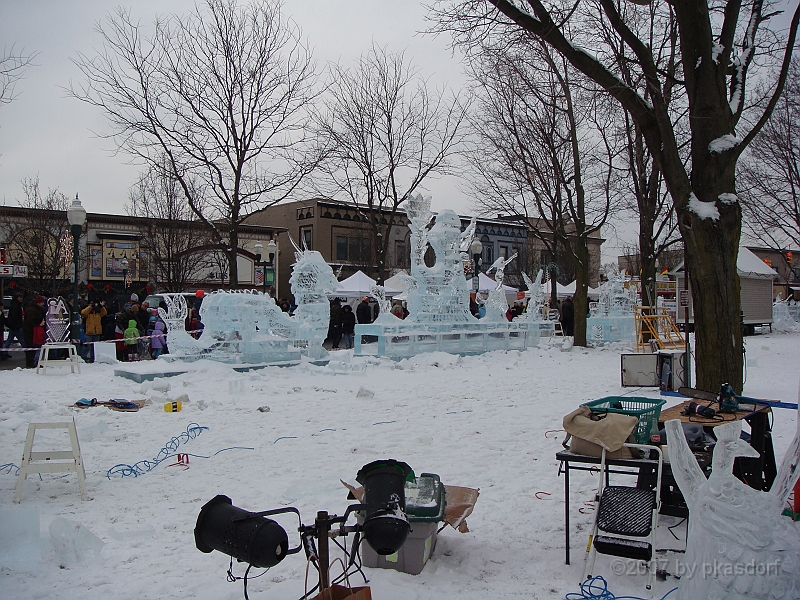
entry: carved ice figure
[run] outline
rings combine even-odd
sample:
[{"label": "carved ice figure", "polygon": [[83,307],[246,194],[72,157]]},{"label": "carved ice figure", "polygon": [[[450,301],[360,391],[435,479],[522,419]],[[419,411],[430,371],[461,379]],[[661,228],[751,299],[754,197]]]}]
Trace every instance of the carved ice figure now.
[{"label": "carved ice figure", "polygon": [[69,327],[70,323],[70,317],[64,301],[60,296],[55,298],[49,298],[47,302],[47,312],[45,316],[46,336],[48,342],[60,343],[68,340],[70,333]]},{"label": "carved ice figure", "polygon": [[509,305],[503,289],[504,268],[518,255],[515,253],[509,258],[500,257],[486,270],[487,274],[493,270],[495,271],[495,278],[496,284],[494,289],[490,290],[486,301],[487,311],[485,319],[489,322],[501,322],[506,320],[506,314]]},{"label": "carved ice figure", "polygon": [[711,476],[706,479],[688,445],[679,420],[670,420],[665,424],[672,472],[688,505],[690,516],[685,558],[687,568],[697,570],[680,578],[676,600],[695,600],[705,598],[732,600],[759,599],[794,600],[800,597],[800,525],[781,515],[781,511],[800,474],[800,414],[797,415],[798,430],[785,455],[777,476],[769,492],[758,491],[744,484],[731,473],[735,457],[758,457],[758,452],[741,439],[741,420],[716,426],[715,431],[718,440],[713,451]]},{"label": "carved ice figure", "polygon": [[528,289],[525,294],[528,298],[528,302],[526,310],[523,314],[514,320],[533,322],[542,322],[546,320],[542,312],[542,306],[544,305],[547,294],[546,283],[542,281],[543,277],[543,271],[541,268],[537,274],[536,280],[532,281],[526,273],[522,272],[522,276]]},{"label": "carved ice figure", "polygon": [[631,278],[615,268],[606,270],[607,281],[600,285],[598,291],[599,299],[591,317],[613,317],[633,315],[634,307],[636,303],[636,291],[634,287],[625,285]]},{"label": "carved ice figure", "polygon": [[306,342],[304,350],[309,357],[317,359],[325,357],[329,353],[321,346],[327,335],[330,317],[330,303],[326,294],[335,294],[338,289],[339,283],[332,270],[319,252],[306,249],[301,250],[296,246],[295,256],[296,260],[290,280],[291,289],[298,307],[293,315],[299,324],[298,337]]},{"label": "carved ice figure", "polygon": [[789,308],[788,301],[782,301],[780,293],[772,305],[772,314],[773,322],[772,327],[776,332],[785,333],[796,332],[800,330],[800,327],[791,314]]},{"label": "carved ice figure", "polygon": [[399,319],[391,312],[391,300],[386,297],[384,286],[373,284],[370,288],[370,295],[378,302],[379,314],[377,318],[374,322],[379,323],[395,321]]},{"label": "carved ice figure", "polygon": [[159,315],[165,323],[170,354],[179,356],[196,354],[201,347],[198,341],[186,332],[185,324],[188,313],[188,306],[183,295],[176,293],[165,293],[161,295],[168,309],[158,308]]}]

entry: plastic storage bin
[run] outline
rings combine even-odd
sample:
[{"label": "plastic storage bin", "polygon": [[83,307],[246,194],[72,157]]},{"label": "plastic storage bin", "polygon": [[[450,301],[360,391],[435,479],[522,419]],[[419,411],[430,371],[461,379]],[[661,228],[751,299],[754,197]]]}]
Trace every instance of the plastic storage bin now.
[{"label": "plastic storage bin", "polygon": [[581,406],[588,406],[594,413],[618,413],[638,417],[638,424],[633,433],[637,444],[646,444],[659,441],[651,439],[653,435],[658,436],[658,422],[662,406],[666,403],[666,400],[639,397],[613,396],[599,399],[585,403]]},{"label": "plastic storage bin", "polygon": [[[446,502],[443,486],[438,475],[423,472],[414,483],[408,482],[405,487],[406,501],[406,512],[411,530],[403,546],[394,554],[385,556],[379,555],[365,542],[360,546],[363,566],[374,568],[387,568],[414,575],[420,574],[435,548],[439,523],[443,519]],[[358,515],[359,523],[363,522],[363,515]]]}]

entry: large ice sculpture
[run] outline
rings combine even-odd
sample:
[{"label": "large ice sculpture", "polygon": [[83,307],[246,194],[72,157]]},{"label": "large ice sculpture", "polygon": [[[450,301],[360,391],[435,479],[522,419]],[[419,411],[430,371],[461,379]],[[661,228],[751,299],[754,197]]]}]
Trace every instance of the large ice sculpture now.
[{"label": "large ice sculpture", "polygon": [[800,326],[795,320],[790,312],[789,302],[781,300],[780,293],[773,303],[772,310],[772,329],[780,333],[790,333],[800,331]]},{"label": "large ice sculpture", "polygon": [[714,448],[711,475],[706,479],[689,447],[679,420],[672,420],[665,423],[672,472],[689,508],[689,527],[685,560],[686,570],[679,583],[676,600],[694,600],[705,598],[733,600],[758,599],[795,600],[800,597],[800,525],[780,513],[800,474],[800,414],[797,415],[798,430],[785,455],[777,476],[769,492],[758,491],[744,484],[731,473],[735,457],[759,457],[758,452],[741,439],[741,421],[734,421],[715,427],[717,442]]},{"label": "large ice sculpture", "polygon": [[630,278],[615,268],[606,271],[607,281],[600,285],[598,290],[599,296],[599,301],[590,305],[590,315],[587,321],[587,341],[592,343],[615,342],[624,341],[634,343],[636,338],[636,328],[634,316],[634,307],[637,301],[636,287],[629,284]]},{"label": "large ice sculpture", "polygon": [[490,290],[486,301],[487,309],[486,319],[490,322],[502,322],[506,317],[506,313],[509,306],[503,287],[504,272],[505,268],[518,254],[515,253],[507,259],[501,256],[492,264],[486,272],[487,274],[494,270],[496,286]]},{"label": "large ice sculpture", "polygon": [[[409,218],[411,257],[411,279],[406,289],[409,316],[403,320],[381,315],[375,323],[355,326],[355,353],[403,357],[433,351],[473,354],[498,349],[524,349],[527,345],[528,327],[526,323],[510,323],[504,318],[492,323],[489,319],[478,320],[469,312],[470,283],[465,277],[464,266],[468,261],[468,248],[475,231],[474,219],[463,233],[460,229],[461,221],[457,214],[450,210],[441,211],[435,218],[430,210],[430,199],[417,194],[406,201],[406,211]],[[426,264],[425,257],[429,251],[436,258],[432,265]],[[366,336],[371,336],[375,343],[364,343]],[[498,265],[502,271],[505,265]]]},{"label": "large ice sculpture", "polygon": [[189,310],[182,294],[163,294],[167,309],[159,308],[159,314],[166,324],[170,354],[165,356],[166,360],[198,358],[203,357],[224,362],[253,364],[297,362],[302,354],[313,359],[323,359],[328,353],[322,346],[328,330],[330,306],[326,294],[334,291],[339,285],[331,269],[318,252],[298,249],[290,283],[298,306],[293,317],[282,311],[271,296],[251,291],[219,291],[206,295],[200,310],[201,321],[205,324],[202,334],[197,340],[185,331],[185,320]]}]

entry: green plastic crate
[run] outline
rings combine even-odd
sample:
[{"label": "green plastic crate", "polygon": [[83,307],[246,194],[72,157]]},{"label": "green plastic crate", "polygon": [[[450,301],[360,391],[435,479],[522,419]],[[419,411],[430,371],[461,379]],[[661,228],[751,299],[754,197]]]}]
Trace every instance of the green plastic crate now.
[{"label": "green plastic crate", "polygon": [[429,473],[423,473],[413,482],[406,482],[405,488],[406,500],[406,512],[409,522],[438,522],[443,520],[445,505],[444,488],[438,475]]},{"label": "green plastic crate", "polygon": [[658,429],[658,422],[662,406],[666,403],[666,400],[639,397],[613,396],[590,401],[581,406],[588,406],[594,413],[616,413],[638,417],[638,424],[633,433],[636,443],[643,444],[651,443],[651,435],[657,435]]}]

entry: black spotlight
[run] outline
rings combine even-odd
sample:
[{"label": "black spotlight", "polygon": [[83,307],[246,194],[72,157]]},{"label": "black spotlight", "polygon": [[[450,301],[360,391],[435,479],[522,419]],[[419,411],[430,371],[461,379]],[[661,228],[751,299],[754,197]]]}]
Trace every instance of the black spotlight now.
[{"label": "black spotlight", "polygon": [[207,553],[216,550],[258,568],[266,568],[274,566],[281,562],[288,552],[288,537],[286,531],[276,522],[261,515],[233,506],[230,497],[218,495],[203,506],[199,514],[194,532],[197,550]]},{"label": "black spotlight", "polygon": [[413,472],[410,466],[405,463],[391,459],[372,462],[362,467],[355,479],[364,486],[363,504],[367,505],[363,526],[363,535],[378,555],[389,555],[398,551],[404,543],[411,528],[406,518],[404,486],[407,479]]}]

